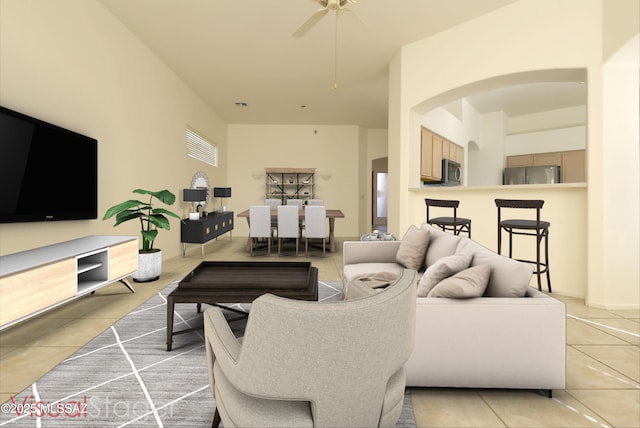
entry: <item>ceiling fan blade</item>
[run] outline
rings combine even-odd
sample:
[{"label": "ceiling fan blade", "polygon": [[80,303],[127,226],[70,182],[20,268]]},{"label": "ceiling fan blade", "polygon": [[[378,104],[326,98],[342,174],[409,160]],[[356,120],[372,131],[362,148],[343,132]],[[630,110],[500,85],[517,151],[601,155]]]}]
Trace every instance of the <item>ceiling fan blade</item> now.
[{"label": "ceiling fan blade", "polygon": [[310,16],[292,35],[294,37],[302,37],[328,13],[328,9],[319,9]]}]

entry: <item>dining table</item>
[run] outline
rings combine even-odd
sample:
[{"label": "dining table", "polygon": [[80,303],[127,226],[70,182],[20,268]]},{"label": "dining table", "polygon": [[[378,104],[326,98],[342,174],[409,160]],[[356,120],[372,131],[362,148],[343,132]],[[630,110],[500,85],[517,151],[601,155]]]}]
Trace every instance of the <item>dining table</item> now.
[{"label": "dining table", "polygon": [[[326,209],[326,216],[329,222],[329,233],[328,252],[335,252],[336,248],[334,231],[335,227],[335,218],[345,218],[344,214],[341,210],[337,209]],[[247,218],[247,225],[250,221],[249,208],[237,214],[237,217],[243,218]],[[277,209],[271,209],[271,217],[273,221],[277,221]],[[299,209],[299,217],[304,220],[305,213],[305,209]]]}]

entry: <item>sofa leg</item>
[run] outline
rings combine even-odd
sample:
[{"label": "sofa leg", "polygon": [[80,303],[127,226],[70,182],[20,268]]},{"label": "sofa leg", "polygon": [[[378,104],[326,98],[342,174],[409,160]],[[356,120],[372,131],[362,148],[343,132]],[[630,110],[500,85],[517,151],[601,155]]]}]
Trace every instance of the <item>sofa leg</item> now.
[{"label": "sofa leg", "polygon": [[553,398],[552,395],[552,390],[550,389],[543,389],[539,390],[543,395],[550,399]]},{"label": "sofa leg", "polygon": [[217,406],[214,415],[212,426],[212,428],[218,428],[221,421],[221,420]]}]

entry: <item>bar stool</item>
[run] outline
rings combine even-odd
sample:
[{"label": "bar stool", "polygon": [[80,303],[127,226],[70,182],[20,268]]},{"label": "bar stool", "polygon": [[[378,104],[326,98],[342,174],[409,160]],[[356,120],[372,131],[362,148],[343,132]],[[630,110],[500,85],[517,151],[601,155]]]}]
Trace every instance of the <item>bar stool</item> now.
[{"label": "bar stool", "polygon": [[[428,224],[438,226],[444,231],[452,231],[454,235],[458,235],[462,232],[467,232],[469,239],[471,236],[471,220],[467,218],[462,218],[457,216],[457,209],[459,205],[459,200],[447,200],[431,199],[425,198],[426,210],[426,220]],[[453,208],[453,217],[441,217],[429,218],[429,207],[436,207]]]},{"label": "bar stool", "polygon": [[[540,212],[544,204],[544,200],[518,200],[494,199],[498,210],[498,254],[501,254],[502,230],[509,232],[509,257],[512,258],[512,239],[513,235],[521,235],[536,236],[536,261],[516,259],[516,260],[527,263],[535,263],[537,269],[533,272],[537,275],[538,289],[542,291],[541,280],[541,274],[546,272],[548,291],[552,292],[549,268],[548,243],[548,238],[550,222],[540,220]],[[536,209],[536,220],[512,219],[501,220],[501,208],[532,209]],[[540,261],[541,241],[544,239],[545,245],[545,258],[544,263]]]}]

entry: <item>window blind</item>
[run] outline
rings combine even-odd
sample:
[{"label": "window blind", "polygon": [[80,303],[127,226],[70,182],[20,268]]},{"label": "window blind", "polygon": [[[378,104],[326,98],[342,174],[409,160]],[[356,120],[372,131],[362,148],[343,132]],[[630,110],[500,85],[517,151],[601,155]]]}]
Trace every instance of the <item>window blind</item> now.
[{"label": "window blind", "polygon": [[187,128],[186,133],[187,154],[191,157],[213,166],[217,166],[217,147],[211,143],[204,137],[192,130]]}]

